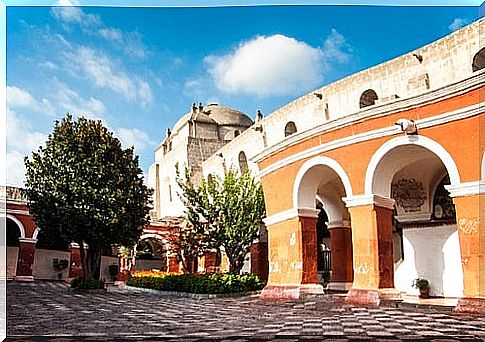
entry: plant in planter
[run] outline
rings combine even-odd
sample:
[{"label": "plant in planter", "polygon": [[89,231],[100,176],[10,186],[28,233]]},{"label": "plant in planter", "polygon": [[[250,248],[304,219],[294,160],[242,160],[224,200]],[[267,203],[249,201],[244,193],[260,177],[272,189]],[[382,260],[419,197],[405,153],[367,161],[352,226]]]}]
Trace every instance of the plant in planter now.
[{"label": "plant in planter", "polygon": [[108,266],[108,271],[110,276],[112,280],[116,281],[117,280],[118,270],[118,265],[113,264]]},{"label": "plant in planter", "polygon": [[419,297],[422,298],[429,298],[429,289],[430,289],[428,280],[424,278],[417,278],[413,280],[412,286],[417,289],[419,289],[420,293]]},{"label": "plant in planter", "polygon": [[53,267],[56,272],[58,272],[57,275],[58,279],[61,280],[62,278],[62,271],[63,271],[68,267],[69,263],[70,262],[66,259],[63,259],[53,258]]}]

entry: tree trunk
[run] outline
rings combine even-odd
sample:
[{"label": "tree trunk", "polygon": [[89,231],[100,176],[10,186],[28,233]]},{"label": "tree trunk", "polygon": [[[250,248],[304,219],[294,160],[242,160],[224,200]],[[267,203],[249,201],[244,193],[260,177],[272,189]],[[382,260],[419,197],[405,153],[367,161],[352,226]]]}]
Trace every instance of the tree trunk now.
[{"label": "tree trunk", "polygon": [[82,241],[78,241],[79,248],[81,261],[82,268],[83,274],[83,278],[86,279],[87,279],[88,273],[88,265],[86,261],[86,253],[84,247],[84,242]]},{"label": "tree trunk", "polygon": [[87,262],[89,269],[89,273],[88,275],[90,279],[95,278],[99,280],[100,275],[99,268],[100,270],[101,255],[102,249],[100,245],[91,243],[87,252]]}]

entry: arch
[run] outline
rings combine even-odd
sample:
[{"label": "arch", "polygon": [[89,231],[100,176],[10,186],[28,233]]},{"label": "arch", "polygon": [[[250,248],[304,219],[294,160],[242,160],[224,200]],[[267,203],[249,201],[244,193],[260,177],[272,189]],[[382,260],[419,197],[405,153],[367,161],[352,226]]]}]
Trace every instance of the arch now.
[{"label": "arch", "polygon": [[241,171],[241,173],[248,171],[248,167],[247,158],[244,152],[245,151],[241,151],[238,156],[238,159],[239,167]]},{"label": "arch", "polygon": [[168,243],[162,236],[156,233],[145,233],[141,235],[139,240],[149,239],[150,238],[154,238],[160,240],[164,243]]},{"label": "arch", "polygon": [[484,68],[485,68],[485,48],[482,48],[474,55],[472,63],[472,71],[475,72]]},{"label": "arch", "polygon": [[375,91],[371,89],[367,89],[369,90],[364,91],[360,97],[359,104],[361,109],[362,108],[369,106],[374,105],[376,100],[378,99],[378,97]]},{"label": "arch", "polygon": [[8,218],[12,220],[18,227],[20,231],[20,238],[25,238],[25,229],[21,221],[19,220],[14,216],[10,214],[0,213],[0,217]]},{"label": "arch", "polygon": [[431,139],[423,136],[415,135],[407,135],[394,138],[381,145],[373,155],[368,165],[365,176],[365,195],[371,195],[374,193],[373,184],[377,168],[380,161],[392,150],[400,146],[411,145],[423,147],[438,157],[444,165],[449,175],[451,184],[456,186],[460,184],[460,178],[457,166],[453,158],[443,146]]},{"label": "arch", "polygon": [[293,134],[297,132],[296,124],[292,121],[289,121],[285,126],[285,137],[286,137]]},{"label": "arch", "polygon": [[[311,168],[318,166],[325,166],[329,168],[337,174],[342,182],[345,190],[346,196],[349,197],[353,195],[351,184],[349,179],[345,171],[341,165],[336,161],[330,158],[321,156],[318,156],[305,162],[300,168],[295,178],[293,189],[293,208],[297,209],[300,207],[308,207],[306,206],[301,206],[300,190],[302,183],[303,178]],[[305,184],[305,188],[317,184]],[[314,206],[307,206],[309,207],[315,207]]]},{"label": "arch", "polygon": [[238,137],[240,135],[240,131],[239,130],[235,130],[234,133],[234,138]]},{"label": "arch", "polygon": [[39,227],[36,227],[33,233],[33,234],[32,238],[35,239],[37,239],[37,237],[39,233],[41,230]]}]

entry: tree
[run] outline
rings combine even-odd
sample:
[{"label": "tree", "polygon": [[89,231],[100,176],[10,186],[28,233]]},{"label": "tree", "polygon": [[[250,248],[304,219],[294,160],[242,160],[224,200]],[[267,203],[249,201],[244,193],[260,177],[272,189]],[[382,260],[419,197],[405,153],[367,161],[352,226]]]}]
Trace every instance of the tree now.
[{"label": "tree", "polygon": [[[138,157],[133,155],[133,148],[122,149],[120,141],[99,121],[80,118],[75,122],[68,113],[60,122],[56,120],[53,131],[48,137],[45,147],[41,147],[29,158],[25,158],[26,172],[26,190],[29,200],[29,210],[37,224],[47,235],[56,234],[62,239],[79,243],[84,278],[89,279],[98,276],[102,249],[114,244],[123,245],[132,245],[138,241],[144,225],[148,223],[148,216],[151,192],[143,183],[142,171],[138,165]],[[84,249],[84,243],[88,245],[88,249]]]},{"label": "tree", "polygon": [[190,182],[190,172],[186,169],[185,178],[181,177],[177,170],[177,181],[182,191],[180,196],[186,207],[187,220],[194,226],[195,231],[204,233],[208,246],[218,250],[223,247],[230,263],[230,271],[237,274],[242,268],[245,256],[248,252],[253,241],[258,235],[259,230],[265,211],[262,187],[251,175],[247,170],[240,175],[231,169],[225,174],[223,179],[216,177],[210,177],[206,180],[202,180],[201,184],[197,186]]}]

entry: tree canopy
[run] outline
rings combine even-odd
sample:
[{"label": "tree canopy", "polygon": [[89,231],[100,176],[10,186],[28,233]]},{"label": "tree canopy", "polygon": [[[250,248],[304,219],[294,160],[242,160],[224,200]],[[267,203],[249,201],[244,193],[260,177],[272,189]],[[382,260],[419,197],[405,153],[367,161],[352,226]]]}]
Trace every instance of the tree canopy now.
[{"label": "tree canopy", "polygon": [[[133,245],[139,239],[144,225],[148,223],[149,201],[152,192],[143,183],[143,174],[138,165],[138,157],[134,155],[133,148],[123,149],[119,140],[99,121],[90,120],[82,117],[75,121],[69,113],[60,121],[56,121],[54,127],[45,144],[25,160],[26,170],[26,190],[29,200],[29,210],[37,224],[48,236],[56,235],[62,240],[77,242],[80,247],[84,276],[89,279],[98,272],[102,249],[114,244],[125,245]],[[90,247],[85,252],[84,242]]]},{"label": "tree canopy", "polygon": [[264,199],[261,185],[247,171],[240,174],[231,168],[222,178],[215,176],[202,180],[201,184],[195,186],[190,180],[190,172],[186,170],[185,177],[177,176],[177,181],[182,191],[180,196],[186,208],[186,215],[187,219],[197,233],[202,235],[207,242],[207,246],[219,250],[222,246],[229,260],[231,272],[238,273],[242,268],[245,256],[249,251],[251,245],[258,236],[259,231],[265,212]]}]

